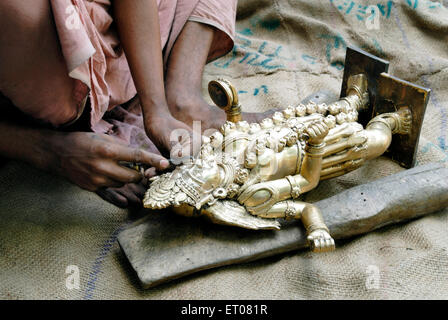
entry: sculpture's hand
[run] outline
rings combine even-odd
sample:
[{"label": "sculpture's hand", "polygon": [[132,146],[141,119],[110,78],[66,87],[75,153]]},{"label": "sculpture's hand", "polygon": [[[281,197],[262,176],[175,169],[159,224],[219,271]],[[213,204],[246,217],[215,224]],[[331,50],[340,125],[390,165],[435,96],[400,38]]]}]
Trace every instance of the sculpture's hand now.
[{"label": "sculpture's hand", "polygon": [[304,131],[309,136],[308,143],[315,145],[320,145],[318,144],[324,143],[323,142],[329,131],[329,127],[325,123],[324,121],[317,121],[313,123]]},{"label": "sculpture's hand", "polygon": [[320,229],[318,229],[313,231],[308,235],[307,239],[311,249],[314,252],[325,252],[334,251],[335,249],[335,244],[334,240],[326,230]]},{"label": "sculpture's hand", "polygon": [[221,200],[203,210],[200,212],[213,222],[219,224],[234,226],[255,230],[280,229],[280,225],[278,221],[274,219],[266,219],[249,214],[243,206],[239,205],[236,201],[228,200]]}]

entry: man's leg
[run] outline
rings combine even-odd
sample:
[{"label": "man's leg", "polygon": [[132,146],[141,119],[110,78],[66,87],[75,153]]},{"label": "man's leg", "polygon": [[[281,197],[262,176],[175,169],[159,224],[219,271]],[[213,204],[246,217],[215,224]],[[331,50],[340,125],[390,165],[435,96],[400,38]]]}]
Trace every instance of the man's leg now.
[{"label": "man's leg", "polygon": [[[56,125],[73,119],[77,114],[76,102],[72,93],[74,82],[68,75],[66,65],[60,47],[57,32],[53,20],[49,0],[5,0],[0,2],[0,91],[25,112],[44,120],[50,120]],[[44,108],[49,103],[59,108]]]},{"label": "man's leg", "polygon": [[[178,119],[191,126],[194,120],[201,121],[202,131],[211,128],[218,128],[226,121],[226,116],[223,111],[214,106],[209,106],[204,99],[202,95],[202,78],[204,69],[213,39],[215,30],[213,27],[203,24],[189,21],[186,25],[176,41],[169,58],[167,66],[166,83],[165,87],[166,89],[167,100],[171,113]],[[243,113],[243,119],[250,122],[259,121],[273,112],[266,113]]]},{"label": "man's leg", "polygon": [[[62,135],[55,135],[55,130],[47,130],[31,121],[27,121],[28,117],[19,111],[18,106],[25,112],[32,114],[38,114],[43,121],[51,117],[64,123],[76,116],[75,100],[72,93],[74,80],[68,76],[66,64],[62,54],[56,29],[53,20],[49,0],[1,0],[0,5],[0,109],[2,113],[0,124],[0,156],[26,161],[39,168],[54,171],[60,164],[56,155],[52,152],[50,140]],[[113,190],[108,193],[101,188],[99,194],[107,200],[120,206],[126,206],[130,204],[141,204],[140,200],[145,190],[143,184],[127,184],[124,188]],[[94,148],[76,150],[74,145],[61,143],[69,149],[70,153],[79,154],[85,153],[87,159]],[[79,181],[89,180],[94,175],[86,170],[83,177],[79,175]],[[123,171],[118,165],[114,165],[111,170],[115,173],[119,170]],[[118,185],[114,181],[109,180],[104,186]],[[87,133],[81,137],[86,141],[91,138]],[[47,102],[59,108],[46,108]],[[103,169],[109,165],[102,161]],[[11,141],[20,141],[20,143],[11,143]],[[15,107],[10,100],[14,100]],[[67,133],[67,138],[72,135]],[[6,98],[3,94],[11,99]]]}]

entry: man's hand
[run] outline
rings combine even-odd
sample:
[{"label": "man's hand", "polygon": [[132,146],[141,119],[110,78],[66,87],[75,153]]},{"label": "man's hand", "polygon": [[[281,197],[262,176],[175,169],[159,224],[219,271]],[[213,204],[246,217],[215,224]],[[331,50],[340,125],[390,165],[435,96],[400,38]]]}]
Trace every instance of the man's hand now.
[{"label": "man's hand", "polygon": [[51,141],[50,151],[53,153],[53,160],[50,164],[52,170],[65,177],[82,188],[92,191],[96,191],[101,188],[108,187],[121,187],[126,184],[140,182],[143,177],[141,173],[118,164],[119,161],[125,161],[145,164],[158,170],[165,170],[169,165],[169,161],[159,155],[147,152],[141,149],[132,148],[125,145],[119,140],[104,134],[100,134],[79,132],[71,133],[56,134]]}]

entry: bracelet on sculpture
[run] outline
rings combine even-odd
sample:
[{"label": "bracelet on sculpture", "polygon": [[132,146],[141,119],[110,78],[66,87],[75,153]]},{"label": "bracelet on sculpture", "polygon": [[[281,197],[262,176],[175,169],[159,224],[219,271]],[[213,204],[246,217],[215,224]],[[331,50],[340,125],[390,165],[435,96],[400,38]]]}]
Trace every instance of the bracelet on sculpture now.
[{"label": "bracelet on sculpture", "polygon": [[[393,127],[392,129],[391,123],[386,119],[389,118],[393,118],[396,124],[397,123],[399,122],[394,118],[390,116],[388,115],[390,114],[383,114],[381,115],[376,117],[369,122],[366,127],[367,128],[376,123],[382,123],[386,126],[392,131]],[[396,125],[395,126],[396,128]]]},{"label": "bracelet on sculpture", "polygon": [[285,211],[285,219],[289,220],[290,219],[296,219],[300,218],[297,214],[297,210],[295,209],[294,204],[292,201],[286,201],[286,205],[287,207]]},{"label": "bracelet on sculpture", "polygon": [[307,227],[309,228],[305,229],[307,230],[307,234],[309,234],[317,230],[324,230],[329,233],[330,232],[328,228],[327,228],[325,224],[320,224],[321,223],[317,224],[313,224]]},{"label": "bracelet on sculpture", "polygon": [[307,144],[305,148],[305,152],[308,156],[313,157],[322,157],[324,154],[324,149],[326,145],[324,142],[318,145],[311,144]]},{"label": "bracelet on sculpture", "polygon": [[297,199],[301,194],[301,190],[300,186],[295,180],[293,176],[286,176],[286,180],[289,182],[291,189],[290,193],[292,198],[295,199]]}]

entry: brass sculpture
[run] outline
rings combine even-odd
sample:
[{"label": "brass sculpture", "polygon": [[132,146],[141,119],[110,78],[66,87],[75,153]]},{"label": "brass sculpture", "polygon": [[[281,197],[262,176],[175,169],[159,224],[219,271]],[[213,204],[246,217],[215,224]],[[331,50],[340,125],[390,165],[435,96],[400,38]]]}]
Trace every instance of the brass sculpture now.
[{"label": "brass sculpture", "polygon": [[[209,83],[209,91],[215,103],[226,111],[228,120],[219,131],[208,137],[203,137],[203,144],[197,157],[179,166],[173,171],[154,178],[144,198],[144,207],[153,209],[173,208],[176,213],[189,216],[205,216],[216,223],[252,229],[279,229],[280,225],[276,218],[301,219],[306,231],[311,249],[316,252],[334,251],[335,244],[317,206],[299,200],[300,196],[316,187],[321,180],[337,177],[360,167],[368,160],[385,154],[395,137],[400,137],[400,143],[414,153],[428,96],[429,90],[393,78],[396,91],[390,83],[391,76],[380,70],[386,68],[388,63],[359,50],[349,49],[346,60],[346,67],[343,86],[345,93],[342,99],[328,105],[315,103],[301,104],[295,107],[290,106],[259,123],[249,124],[241,119],[241,110],[235,89],[228,81],[221,79]],[[364,129],[358,118],[364,118],[371,116]],[[408,92],[414,99],[410,103],[402,93]],[[376,113],[387,104],[390,112]],[[401,164],[412,167],[413,157],[410,162]],[[358,69],[352,66],[356,60]],[[383,83],[390,84],[386,89]]]}]

